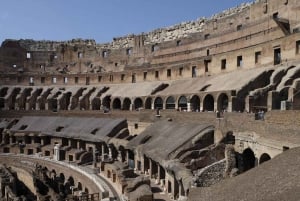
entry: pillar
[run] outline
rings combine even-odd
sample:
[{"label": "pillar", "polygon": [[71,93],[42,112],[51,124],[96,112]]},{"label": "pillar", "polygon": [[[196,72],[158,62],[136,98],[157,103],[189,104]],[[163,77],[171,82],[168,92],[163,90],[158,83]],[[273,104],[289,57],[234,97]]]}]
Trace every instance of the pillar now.
[{"label": "pillar", "polygon": [[148,172],[150,176],[151,179],[152,177],[152,171],[153,173],[152,168],[152,161],[149,157],[149,172]]},{"label": "pillar", "polygon": [[191,103],[189,101],[187,104],[187,112],[191,112]]},{"label": "pillar", "polygon": [[54,147],[54,156],[53,154],[54,160],[55,160],[59,161],[60,159],[60,151],[61,145],[60,144],[56,144]]},{"label": "pillar", "polygon": [[156,182],[155,182],[158,186],[160,184],[161,174],[160,168],[161,170],[160,165],[161,164],[157,163],[157,169],[158,177],[156,178]]},{"label": "pillar", "polygon": [[118,161],[123,162],[122,157],[122,151],[120,149],[118,152]]},{"label": "pillar", "polygon": [[129,156],[129,150],[127,150],[126,153],[126,161],[128,165],[129,163],[129,159],[130,161]]},{"label": "pillar", "polygon": [[[200,104],[200,111],[203,111],[203,101],[201,101]],[[201,100],[203,100],[202,98]]]},{"label": "pillar", "polygon": [[104,161],[105,157],[105,145],[103,144],[101,144],[101,152],[102,150],[101,155],[102,161]]}]

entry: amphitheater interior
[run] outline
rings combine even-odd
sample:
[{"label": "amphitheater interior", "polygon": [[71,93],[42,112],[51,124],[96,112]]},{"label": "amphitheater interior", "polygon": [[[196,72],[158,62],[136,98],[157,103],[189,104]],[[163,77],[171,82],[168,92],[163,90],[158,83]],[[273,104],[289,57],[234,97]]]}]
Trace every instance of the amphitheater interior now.
[{"label": "amphitheater interior", "polygon": [[135,34],[115,38],[109,43],[98,44],[92,39],[74,39],[67,41],[39,41],[28,39],[15,40],[5,39],[0,48],[0,201],[14,201],[37,200],[43,201],[108,200],[151,201],[187,200],[191,201],[248,200],[299,200],[300,177],[298,173],[300,166],[300,115],[298,111],[300,107],[300,0],[257,0],[224,11],[212,16],[157,29],[147,33]]}]

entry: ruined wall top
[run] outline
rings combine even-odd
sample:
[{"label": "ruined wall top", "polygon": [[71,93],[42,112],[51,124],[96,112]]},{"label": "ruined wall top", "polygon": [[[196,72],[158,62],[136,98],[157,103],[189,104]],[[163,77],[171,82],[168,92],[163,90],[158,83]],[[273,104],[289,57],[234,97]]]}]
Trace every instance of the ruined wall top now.
[{"label": "ruined wall top", "polygon": [[[266,0],[255,0],[254,2],[248,3],[244,3],[236,7],[225,10],[208,18],[202,17],[196,20],[192,21],[184,22],[171,26],[163,28],[156,29],[150,32],[146,33],[142,33],[137,35],[131,34],[121,37],[115,37],[111,43],[96,44],[95,40],[87,39],[89,40],[79,39],[74,39],[67,41],[51,41],[43,40],[45,41],[24,40],[20,40],[20,45],[29,51],[56,51],[57,47],[63,44],[70,45],[70,46],[81,45],[97,46],[99,48],[116,49],[134,47],[134,38],[137,36],[142,36],[144,40],[144,45],[154,44],[159,43],[170,41],[182,38],[187,38],[190,34],[203,32],[205,28],[205,24],[216,20],[234,15],[244,11],[245,9],[249,9],[252,4],[260,2]],[[6,42],[4,40],[3,44]]]},{"label": "ruined wall top", "polygon": [[[233,15],[241,12],[245,10],[245,9],[249,9],[252,4],[259,2],[264,0],[256,0],[255,2],[249,3],[244,3],[236,7],[227,9],[220,13],[214,15],[209,18],[201,17],[196,20],[192,21],[184,22],[178,24],[163,28],[156,29],[150,32],[139,34],[144,36],[144,43],[145,45],[165,42],[175,40],[180,38],[184,38],[189,37],[190,34],[195,33],[204,32],[204,25],[209,22],[217,20],[221,18],[229,17]],[[126,48],[130,47],[134,41],[134,34],[130,34],[126,36],[114,38],[112,43],[102,44],[97,45],[101,48],[112,48],[110,49]]]}]

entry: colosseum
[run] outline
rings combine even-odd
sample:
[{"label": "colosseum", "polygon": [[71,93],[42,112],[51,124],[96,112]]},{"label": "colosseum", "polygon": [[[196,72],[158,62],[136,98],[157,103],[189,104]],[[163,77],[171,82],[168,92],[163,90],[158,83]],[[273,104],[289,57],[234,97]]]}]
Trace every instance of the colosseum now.
[{"label": "colosseum", "polygon": [[209,18],[202,18],[145,33],[115,38],[109,43],[98,44],[93,40],[74,39],[69,41],[4,40],[0,49],[0,200],[7,201],[78,201],[118,200],[127,201],[197,201],[300,200],[300,135],[300,115],[298,111],[300,107],[300,0],[257,0],[224,11]]}]

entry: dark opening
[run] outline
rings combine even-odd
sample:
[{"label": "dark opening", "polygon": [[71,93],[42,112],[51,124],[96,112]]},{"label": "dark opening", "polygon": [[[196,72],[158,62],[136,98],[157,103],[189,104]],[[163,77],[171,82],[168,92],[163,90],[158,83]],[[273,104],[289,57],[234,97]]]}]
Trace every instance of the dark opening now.
[{"label": "dark opening", "polygon": [[206,95],[203,101],[203,110],[206,111],[214,111],[214,99],[212,95],[208,94],[209,95]]},{"label": "dark opening", "polygon": [[178,108],[180,108],[182,110],[187,110],[187,98],[185,96],[181,96],[178,101]]},{"label": "dark opening", "polygon": [[190,102],[191,102],[192,111],[200,111],[200,100],[199,96],[195,95],[191,98]]},{"label": "dark opening", "polygon": [[261,52],[259,51],[260,52],[255,52],[255,64],[257,64],[261,62],[260,59],[261,61]]},{"label": "dark opening", "polygon": [[56,128],[56,132],[60,132],[65,128],[62,126],[60,126]]},{"label": "dark opening", "polygon": [[175,109],[175,101],[174,97],[171,96],[167,98],[166,103],[166,109]]},{"label": "dark opening", "polygon": [[277,65],[281,63],[281,49],[279,48],[275,49],[274,50],[274,65]]},{"label": "dark opening", "polygon": [[250,148],[248,148],[245,150],[244,151],[242,155],[243,161],[243,171],[246,171],[254,167],[255,167],[255,160],[256,160],[255,156],[253,152]]},{"label": "dark opening", "polygon": [[29,126],[27,125],[23,125],[18,129],[20,130],[24,130]]},{"label": "dark opening", "polygon": [[123,110],[130,110],[131,102],[132,101],[128,98],[125,98],[123,102]]},{"label": "dark opening", "polygon": [[196,77],[197,75],[197,73],[196,66],[193,66],[192,69],[192,77]]},{"label": "dark opening", "polygon": [[243,61],[242,56],[238,56],[237,59],[237,67],[242,67],[243,65]]},{"label": "dark opening", "polygon": [[261,164],[271,159],[271,157],[267,154],[265,153],[261,155],[259,162],[259,164]]},{"label": "dark opening", "polygon": [[121,102],[119,98],[115,98],[113,102],[113,109],[121,109]]},{"label": "dark opening", "polygon": [[222,59],[221,62],[221,68],[222,70],[226,69],[226,59]]},{"label": "dark opening", "polygon": [[151,109],[152,108],[151,104],[152,106],[152,97],[151,99],[150,97],[146,99],[145,104],[145,109]]},{"label": "dark opening", "polygon": [[171,69],[167,69],[167,77],[171,77]]},{"label": "dark opening", "polygon": [[162,98],[158,97],[157,97],[154,102],[154,109],[163,109],[163,102]]},{"label": "dark opening", "polygon": [[140,108],[143,108],[143,102],[141,98],[136,98],[134,101],[134,106],[136,110]]},{"label": "dark opening", "polygon": [[155,71],[155,78],[159,78],[159,71]]}]

